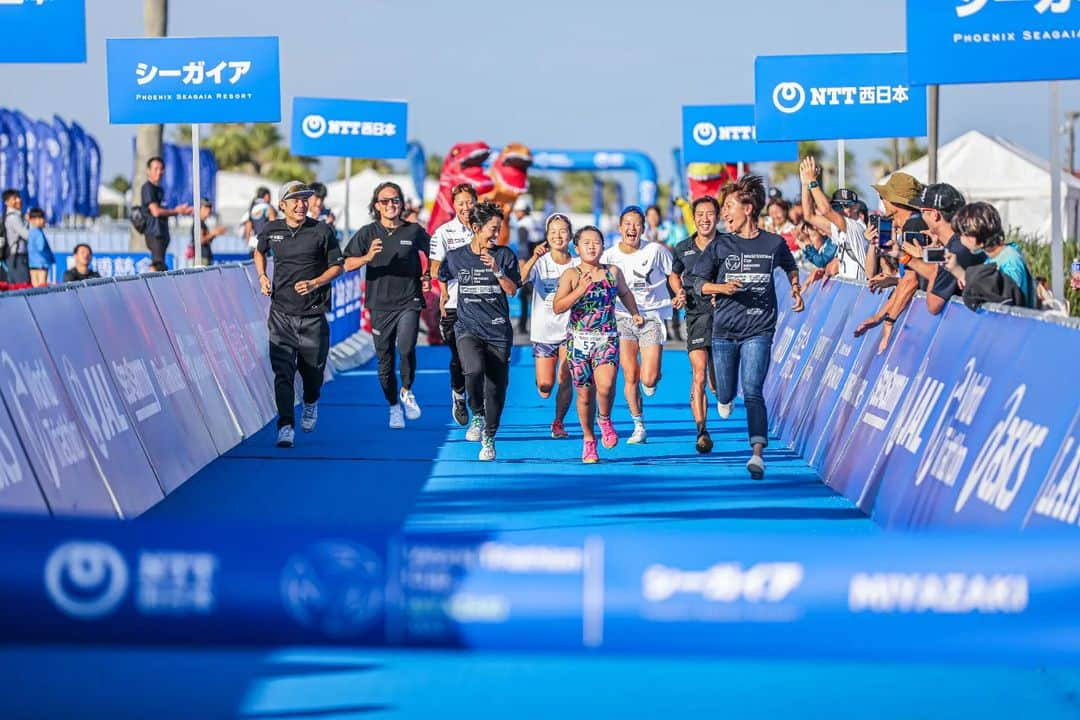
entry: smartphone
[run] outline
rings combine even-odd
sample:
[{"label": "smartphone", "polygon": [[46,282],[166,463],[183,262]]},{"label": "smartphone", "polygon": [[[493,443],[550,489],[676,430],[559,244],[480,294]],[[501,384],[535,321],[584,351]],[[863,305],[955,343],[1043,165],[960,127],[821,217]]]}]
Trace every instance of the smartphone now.
[{"label": "smartphone", "polygon": [[874,213],[869,215],[868,222],[868,227],[876,229],[879,228],[879,224],[882,217],[880,214]]},{"label": "smartphone", "polygon": [[929,248],[929,247],[924,250],[924,261],[928,263],[939,264],[944,264],[946,261],[945,252],[946,254],[946,248]]},{"label": "smartphone", "polygon": [[878,223],[878,243],[879,247],[886,247],[892,245],[893,241],[893,222],[891,218],[881,217]]},{"label": "smartphone", "polygon": [[930,238],[925,233],[919,232],[911,232],[907,231],[903,233],[903,239],[905,243],[910,243],[924,247],[930,244]]}]

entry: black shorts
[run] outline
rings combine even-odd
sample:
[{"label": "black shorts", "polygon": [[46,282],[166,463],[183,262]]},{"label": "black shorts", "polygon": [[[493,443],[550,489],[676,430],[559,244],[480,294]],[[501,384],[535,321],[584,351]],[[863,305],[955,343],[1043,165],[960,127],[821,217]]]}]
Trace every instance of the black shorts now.
[{"label": "black shorts", "polygon": [[703,313],[701,314],[688,314],[685,321],[686,327],[686,348],[688,352],[698,350],[710,350],[712,337],[713,317],[712,313]]}]

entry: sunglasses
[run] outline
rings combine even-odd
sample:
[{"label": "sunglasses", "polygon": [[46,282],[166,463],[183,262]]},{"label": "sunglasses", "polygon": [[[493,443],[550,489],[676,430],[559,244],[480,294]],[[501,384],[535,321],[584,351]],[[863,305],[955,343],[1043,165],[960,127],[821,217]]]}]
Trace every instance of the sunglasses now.
[{"label": "sunglasses", "polygon": [[402,198],[398,197],[391,197],[393,198],[377,199],[376,203],[385,206],[394,204],[399,205],[403,204]]}]

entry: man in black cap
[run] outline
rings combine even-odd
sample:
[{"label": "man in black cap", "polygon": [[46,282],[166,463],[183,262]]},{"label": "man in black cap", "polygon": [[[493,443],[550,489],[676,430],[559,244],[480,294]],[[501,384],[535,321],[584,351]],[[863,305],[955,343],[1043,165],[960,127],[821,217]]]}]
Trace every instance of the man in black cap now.
[{"label": "man in black cap", "polygon": [[[331,282],[342,273],[343,257],[331,226],[307,217],[307,203],[312,191],[300,181],[289,181],[279,191],[279,208],[283,216],[266,224],[258,236],[254,257],[262,292],[272,298],[268,322],[271,364],[275,377],[275,396],[278,413],[278,447],[292,447],[294,442],[294,376],[299,371],[303,384],[303,410],[300,429],[310,433],[316,425],[319,399],[329,347],[329,325],[324,314],[331,308]],[[266,275],[266,258],[271,252],[274,258],[274,281]]]},{"label": "man in black cap", "polygon": [[[921,277],[920,288],[927,291],[927,308],[934,315],[941,313],[952,296],[961,296],[962,292],[956,277],[942,266],[948,252],[955,256],[957,264],[964,269],[983,263],[984,256],[973,254],[963,245],[952,227],[952,218],[966,203],[961,193],[953,186],[945,183],[928,185],[919,197],[912,204],[920,210],[927,227],[927,234],[934,242],[917,255],[917,248],[909,247],[903,248],[913,257],[907,265]],[[939,248],[944,249],[944,253],[933,251]]]},{"label": "man in black cap", "polygon": [[821,170],[812,156],[807,156],[800,165],[800,178],[802,182],[802,202],[805,221],[832,239],[837,249],[836,261],[838,265],[837,275],[842,278],[866,282],[865,268],[867,251],[866,224],[859,219],[858,194],[846,188],[837,189],[829,200],[820,185]]}]

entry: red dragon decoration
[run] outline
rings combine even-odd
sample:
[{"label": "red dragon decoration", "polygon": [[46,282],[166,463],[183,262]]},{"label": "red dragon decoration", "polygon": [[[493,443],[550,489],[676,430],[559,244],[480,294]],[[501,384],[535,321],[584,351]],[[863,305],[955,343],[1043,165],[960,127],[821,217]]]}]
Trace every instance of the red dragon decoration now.
[{"label": "red dragon decoration", "polygon": [[439,191],[433,206],[427,228],[430,235],[439,227],[453,218],[455,214],[451,192],[452,188],[460,183],[467,182],[473,185],[479,195],[484,195],[494,190],[494,181],[486,175],[483,166],[492,152],[490,146],[482,141],[455,143],[445,158],[439,181]]},{"label": "red dragon decoration", "polygon": [[504,219],[497,244],[505,246],[509,244],[509,215],[515,201],[528,189],[528,171],[533,161],[531,151],[525,145],[518,143],[510,143],[504,147],[492,163],[490,173],[494,185],[490,192],[481,194],[481,200],[495,202],[502,206]]}]

